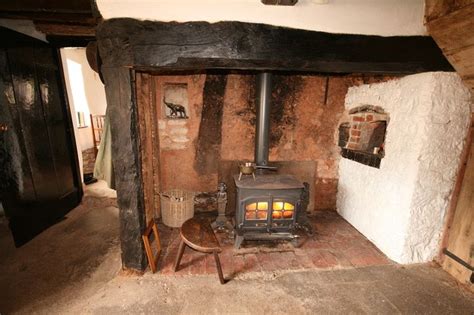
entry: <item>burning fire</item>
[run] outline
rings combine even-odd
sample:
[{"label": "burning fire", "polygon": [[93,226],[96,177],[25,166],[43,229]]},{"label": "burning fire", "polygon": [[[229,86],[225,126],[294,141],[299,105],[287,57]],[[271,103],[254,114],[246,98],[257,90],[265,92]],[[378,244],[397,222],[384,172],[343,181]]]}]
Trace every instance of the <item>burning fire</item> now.
[{"label": "burning fire", "polygon": [[[246,205],[245,220],[266,220],[268,211],[268,202],[255,202]],[[289,202],[277,201],[272,203],[272,219],[290,219],[293,217],[295,206]]]}]

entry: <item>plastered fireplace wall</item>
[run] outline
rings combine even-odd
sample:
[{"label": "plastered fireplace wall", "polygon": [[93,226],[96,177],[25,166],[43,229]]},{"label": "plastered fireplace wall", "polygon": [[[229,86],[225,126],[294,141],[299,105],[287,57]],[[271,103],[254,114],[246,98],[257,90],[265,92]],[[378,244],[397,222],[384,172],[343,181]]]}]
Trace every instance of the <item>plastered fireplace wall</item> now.
[{"label": "plastered fireplace wall", "polygon": [[350,88],[345,100],[346,110],[365,104],[380,106],[389,114],[390,118],[388,125],[385,144],[385,156],[382,160],[380,169],[374,168],[346,159],[341,159],[339,165],[339,178],[337,202],[338,212],[393,260],[402,263],[413,263],[430,261],[437,253],[444,220],[457,172],[460,156],[468,128],[470,113],[470,97],[468,89],[463,85],[458,75],[454,73],[435,72],[412,75],[388,82]]}]

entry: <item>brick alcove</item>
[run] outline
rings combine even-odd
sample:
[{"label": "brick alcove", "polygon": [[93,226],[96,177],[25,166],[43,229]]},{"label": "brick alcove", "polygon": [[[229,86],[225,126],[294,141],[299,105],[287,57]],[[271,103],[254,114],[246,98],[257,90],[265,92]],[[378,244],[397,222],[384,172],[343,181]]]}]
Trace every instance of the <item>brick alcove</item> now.
[{"label": "brick alcove", "polygon": [[370,105],[364,105],[351,109],[348,113],[348,121],[341,123],[339,130],[339,140],[338,144],[341,148],[341,153],[342,157],[373,167],[379,168],[381,161],[384,156],[384,147],[385,135],[389,119],[389,115],[383,111],[381,107]]}]

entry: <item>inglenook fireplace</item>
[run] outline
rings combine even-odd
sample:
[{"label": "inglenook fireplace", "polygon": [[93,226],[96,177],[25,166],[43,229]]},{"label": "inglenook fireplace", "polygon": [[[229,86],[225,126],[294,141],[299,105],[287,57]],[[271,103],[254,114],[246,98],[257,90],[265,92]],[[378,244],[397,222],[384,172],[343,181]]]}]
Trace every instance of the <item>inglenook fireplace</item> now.
[{"label": "inglenook fireplace", "polygon": [[[96,32],[101,62],[100,71],[105,83],[111,130],[114,172],[116,176],[117,200],[120,211],[120,228],[123,267],[143,270],[147,266],[143,247],[142,236],[147,220],[159,206],[156,192],[166,185],[167,176],[161,176],[161,170],[173,170],[173,166],[155,158],[155,152],[164,152],[173,158],[172,152],[158,149],[160,126],[154,100],[157,81],[147,73],[164,74],[202,73],[209,71],[270,71],[314,74],[325,73],[405,74],[426,71],[453,71],[451,67],[431,38],[424,36],[406,36],[386,37],[345,34],[333,34],[250,23],[234,22],[189,22],[185,23],[110,19],[102,22]],[[224,134],[220,130],[239,127],[245,124],[227,124],[222,119],[226,114],[224,91],[227,81],[206,73],[210,90],[203,91],[203,95],[209,95],[209,100],[199,99],[196,93],[192,94],[196,101],[190,103],[189,113],[202,111],[206,116],[195,115],[201,122],[183,118],[183,121],[172,120],[175,127],[185,122],[194,126],[192,130],[198,134],[195,139],[202,139],[206,146],[199,146],[202,156],[182,164],[184,173],[196,174],[208,182],[224,179],[230,184],[231,163],[238,162],[231,156],[230,147],[222,146],[222,140],[234,133]],[[267,204],[266,227],[262,226],[260,220],[250,220],[252,210],[248,211],[249,220],[244,220],[245,212],[237,212],[238,223],[236,227],[237,241],[251,237],[251,231],[267,236],[279,233],[292,234],[292,227],[305,227],[304,217],[309,198],[307,183],[302,190],[300,182],[297,187],[275,190],[256,189],[251,193],[245,195],[256,218],[265,212],[257,212]],[[332,158],[328,160],[320,153],[310,149],[304,156],[298,156],[306,145],[304,139],[298,138],[294,142],[299,145],[299,152],[290,146],[291,156],[285,157],[279,154],[277,158],[283,170],[284,162],[313,162],[305,180],[321,191],[328,189],[329,193],[313,194],[312,201],[320,203],[324,196],[333,195],[335,179],[324,168],[334,162]],[[296,111],[294,125],[316,126],[309,118],[323,121],[327,109],[333,115],[336,104],[331,101],[333,92],[329,92],[329,76],[322,96],[319,86],[304,100],[309,105],[311,98],[321,96],[324,109],[317,102],[302,115],[302,106],[288,106]],[[264,129],[259,120],[268,121],[269,107],[258,105],[258,111],[268,111],[257,116],[256,153],[255,164],[265,166],[268,161],[268,125]],[[313,143],[327,144],[331,140],[326,129],[332,126],[332,122],[316,127],[314,133],[323,132],[324,138],[308,133],[309,148],[314,148]],[[275,89],[276,96],[295,92],[295,88],[285,89],[284,81],[280,81],[281,90]],[[243,115],[250,118],[253,113],[253,102],[248,102]],[[257,91],[268,98],[271,94],[270,85]],[[305,78],[303,82],[323,84],[322,78]],[[277,124],[285,119],[280,111],[275,111]],[[247,151],[234,156],[248,159]],[[403,55],[392,47],[404,47]],[[304,171],[286,173],[301,176]],[[242,138],[235,146],[248,143]],[[231,104],[238,93],[228,97]],[[340,81],[331,87],[337,92]],[[296,137],[305,137],[302,132],[295,132]],[[285,109],[282,104],[275,104],[275,108]],[[203,133],[199,134],[200,126],[206,126]],[[244,188],[239,188],[240,194],[244,198]],[[193,186],[202,183],[194,178]],[[254,178],[245,177],[240,184]],[[263,175],[257,174],[257,183]],[[193,85],[197,89],[199,78]],[[260,74],[259,83],[265,77]],[[246,98],[240,95],[240,103]],[[179,132],[186,131],[183,125]],[[299,197],[293,189],[303,195]],[[263,195],[266,199],[255,198]],[[306,85],[300,85],[307,91]]]}]

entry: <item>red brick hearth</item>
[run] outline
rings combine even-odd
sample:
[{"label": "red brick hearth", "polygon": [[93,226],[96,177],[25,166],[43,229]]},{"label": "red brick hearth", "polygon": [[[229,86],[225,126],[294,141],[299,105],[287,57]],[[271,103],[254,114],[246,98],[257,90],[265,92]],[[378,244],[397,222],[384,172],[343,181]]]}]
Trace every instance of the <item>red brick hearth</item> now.
[{"label": "red brick hearth", "polygon": [[[234,240],[228,237],[227,233],[216,233],[223,250],[220,256],[225,278],[240,276],[245,273],[267,271],[272,272],[307,269],[331,269],[392,264],[392,262],[386,257],[371,243],[362,235],[335,212],[325,211],[320,211],[310,218],[315,232],[313,236],[302,235],[299,248],[294,248],[291,243],[257,242],[246,241],[239,250],[234,249]],[[158,265],[158,270],[163,274],[174,274],[173,267],[179,244],[179,229],[173,229],[159,224],[161,240],[163,248]],[[179,270],[175,275],[186,275],[215,274],[216,270],[215,262],[212,256],[200,253],[186,248]]]}]

